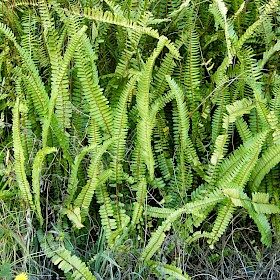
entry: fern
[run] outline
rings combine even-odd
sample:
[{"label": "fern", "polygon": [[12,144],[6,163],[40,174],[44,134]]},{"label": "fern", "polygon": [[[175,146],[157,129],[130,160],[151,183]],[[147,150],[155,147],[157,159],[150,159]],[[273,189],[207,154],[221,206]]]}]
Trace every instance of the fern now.
[{"label": "fern", "polygon": [[141,120],[138,124],[137,129],[138,142],[141,147],[141,156],[147,167],[149,172],[150,177],[153,178],[154,174],[154,161],[151,144],[151,140],[152,128],[150,118],[151,118],[150,113],[149,103],[150,97],[149,92],[150,82],[152,74],[152,68],[158,55],[159,55],[164,46],[166,39],[164,38],[160,38],[158,45],[151,57],[150,57],[146,63],[139,80],[137,98],[137,107]]},{"label": "fern", "polygon": [[91,164],[88,171],[88,175],[90,179],[89,179],[87,183],[82,189],[78,196],[75,200],[74,203],[75,207],[80,208],[81,208],[83,212],[88,209],[98,182],[97,176],[99,171],[100,164],[100,160],[102,156],[106,151],[111,144],[117,139],[113,138],[104,142],[102,146],[94,156],[93,156]]},{"label": "fern", "polygon": [[268,194],[263,194],[257,193],[253,194],[252,202],[245,193],[241,189],[237,187],[238,188],[232,188],[224,190],[225,195],[229,197],[236,206],[242,206],[247,209],[250,215],[257,225],[260,232],[262,236],[261,241],[268,246],[272,245],[271,244],[271,231],[269,223],[267,218],[263,213],[278,213],[280,210],[276,205],[270,204],[268,202]]},{"label": "fern", "polygon": [[208,241],[210,244],[210,248],[213,247],[214,242],[219,240],[220,236],[224,233],[229,223],[233,216],[233,211],[234,213],[235,208],[232,202],[227,200],[225,200],[224,205],[219,208],[218,214],[211,233],[211,237]]},{"label": "fern", "polygon": [[62,62],[62,64],[58,72],[55,80],[53,83],[51,95],[48,106],[48,115],[46,120],[43,125],[42,136],[43,143],[43,147],[45,147],[47,143],[47,138],[49,127],[51,123],[55,105],[57,97],[58,98],[60,85],[64,83],[63,79],[68,66],[81,37],[82,37],[87,28],[85,25],[82,29],[77,32],[77,33],[72,39],[66,49]]},{"label": "fern", "polygon": [[251,186],[252,191],[258,191],[260,185],[265,175],[269,173],[272,168],[278,164],[280,160],[279,155],[280,148],[279,144],[276,144],[266,150],[262,155],[262,156],[257,163],[252,173],[250,180],[252,181]]},{"label": "fern", "polygon": [[145,197],[147,192],[146,187],[147,189],[145,180],[142,180],[142,181],[138,187],[136,198],[137,200],[134,204],[132,218],[132,222],[131,220],[132,225],[134,225],[138,223],[141,218],[144,207],[146,197]]},{"label": "fern", "polygon": [[61,269],[65,274],[72,270],[71,279],[83,279],[92,280],[96,279],[92,274],[86,264],[80,260],[77,256],[71,254],[71,252],[65,248],[63,244],[59,245],[54,241],[53,237],[50,233],[45,237],[42,231],[40,229],[37,233],[38,238],[41,246],[48,258],[51,258],[51,261]]},{"label": "fern", "polygon": [[48,97],[44,86],[38,71],[34,63],[31,59],[26,51],[18,44],[14,35],[10,29],[1,22],[0,23],[0,31],[5,34],[5,36],[14,43],[15,46],[26,66],[28,70],[29,74],[28,79],[30,80],[30,84],[34,87],[35,91],[34,92],[34,96],[33,101],[38,113],[41,117],[41,121],[43,121],[43,118],[46,116],[47,110]]},{"label": "fern", "polygon": [[172,265],[168,265],[168,264],[163,265],[159,263],[153,261],[149,261],[148,263],[151,267],[151,268],[157,272],[156,274],[160,277],[165,277],[168,275],[175,278],[175,279],[182,280],[190,280],[191,278],[187,275],[182,273],[182,270]]},{"label": "fern", "polygon": [[219,169],[219,176],[217,179],[217,187],[225,187],[229,184],[235,182],[241,186],[244,186],[249,179],[249,177],[254,167],[257,162],[261,147],[262,144],[265,139],[267,132],[263,132],[251,139],[234,152],[230,157],[224,160]]},{"label": "fern", "polygon": [[[102,90],[98,84],[97,75],[97,70],[94,61],[90,60],[92,50],[86,37],[83,37],[83,45],[80,45],[77,51],[74,56],[77,69],[77,75],[81,83],[83,89],[83,93],[89,105],[89,112],[92,118],[96,121],[98,125],[110,135],[112,135],[113,124],[113,120],[112,113],[108,105],[108,101],[104,95],[102,94]],[[74,31],[77,30],[76,24],[72,19],[72,24],[68,27]],[[89,66],[92,65],[92,68]]]},{"label": "fern", "polygon": [[40,226],[42,226],[44,221],[41,213],[40,198],[40,175],[42,168],[42,166],[45,156],[51,153],[53,153],[57,151],[57,149],[53,147],[52,148],[46,147],[37,152],[33,162],[32,175],[32,185],[34,196],[34,202],[40,224]]},{"label": "fern", "polygon": [[101,219],[101,222],[105,232],[105,234],[111,246],[114,242],[111,240],[113,232],[117,229],[117,223],[114,217],[114,211],[112,205],[106,186],[103,184],[98,184],[96,190],[97,203],[101,204],[99,211]]},{"label": "fern", "polygon": [[95,8],[85,8],[84,11],[83,16],[90,19],[121,26],[127,28],[129,28],[143,34],[146,34],[150,36],[158,39],[162,38],[165,42],[164,43],[171,53],[177,58],[179,57],[179,54],[177,50],[174,46],[165,36],[161,37],[159,35],[157,31],[149,27],[143,27],[139,26],[135,23],[130,20],[127,19],[119,14],[114,14],[114,15],[108,11],[103,12],[99,9]]},{"label": "fern", "polygon": [[201,209],[206,208],[223,200],[223,196],[218,192],[212,194],[208,197],[203,200],[199,200],[195,202],[191,202],[186,204],[184,207],[174,211],[173,213],[169,215],[167,219],[158,228],[152,235],[152,236],[149,241],[142,253],[141,257],[145,262],[149,261],[149,260],[160,247],[164,240],[165,236],[165,232],[169,230],[171,226],[172,222],[174,222],[178,217],[184,213],[191,213],[195,211],[199,211]]},{"label": "fern", "polygon": [[76,157],[71,167],[71,171],[69,179],[68,188],[67,190],[68,196],[65,201],[64,204],[64,205],[67,209],[69,205],[72,201],[76,192],[78,184],[78,180],[77,176],[79,167],[82,161],[86,154],[95,150],[96,150],[97,146],[98,145],[94,144],[93,145],[83,148],[83,149]]},{"label": "fern", "polygon": [[21,144],[20,131],[20,110],[24,110],[23,106],[20,102],[19,98],[17,98],[14,109],[13,110],[13,141],[14,153],[15,163],[14,165],[16,177],[21,194],[23,198],[30,207],[33,208],[34,206],[34,202],[32,197],[31,190],[29,183],[26,176],[25,168],[24,163],[25,165],[25,161],[23,149]]}]

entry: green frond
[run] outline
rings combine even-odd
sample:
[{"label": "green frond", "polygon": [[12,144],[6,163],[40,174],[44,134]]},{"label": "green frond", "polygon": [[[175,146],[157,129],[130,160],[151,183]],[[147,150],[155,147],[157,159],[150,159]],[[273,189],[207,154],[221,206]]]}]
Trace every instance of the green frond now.
[{"label": "green frond", "polygon": [[279,5],[279,1],[277,0],[272,0],[268,2],[268,3],[264,5],[263,10],[258,20],[254,22],[251,26],[249,26],[245,32],[239,39],[237,43],[237,49],[241,49],[246,40],[248,40],[257,29],[263,22],[266,16],[274,12],[276,7]]},{"label": "green frond", "polygon": [[275,53],[279,51],[280,51],[280,40],[276,40],[278,41],[267,51],[263,53],[263,59],[259,61],[258,66],[261,69],[263,69],[266,64],[269,60],[274,54]]},{"label": "green frond", "polygon": [[87,134],[89,142],[89,143],[94,144],[98,144],[99,146],[102,142],[101,132],[99,127],[96,121],[95,120],[90,118],[88,122],[88,129]]},{"label": "green frond", "polygon": [[253,199],[254,201],[250,200],[248,196],[243,192],[241,188],[238,187],[234,188],[230,188],[223,191],[226,196],[229,197],[236,206],[243,206],[247,210],[249,214],[256,224],[262,236],[261,240],[266,246],[271,246],[271,241],[272,237],[270,225],[267,218],[265,214],[256,212],[255,209],[259,211],[269,212],[273,212],[275,213],[279,212],[279,208],[275,205],[266,203],[267,201],[267,194],[254,195]]},{"label": "green frond", "polygon": [[149,261],[148,263],[151,268],[156,271],[156,273],[161,279],[165,278],[165,280],[167,275],[168,275],[175,278],[175,279],[182,280],[191,280],[191,278],[187,275],[182,273],[182,270],[172,265],[168,265],[168,264],[163,265],[160,263],[153,261]]},{"label": "green frond", "polygon": [[34,147],[34,133],[32,130],[32,124],[29,118],[29,116],[32,114],[29,109],[28,112],[21,112],[20,124],[22,129],[21,137],[23,150],[24,150],[24,154],[25,158],[29,161],[32,156]]},{"label": "green frond", "polygon": [[99,213],[101,218],[101,222],[103,227],[104,228],[106,237],[109,243],[112,244],[112,242],[110,242],[113,232],[117,229],[117,223],[114,217],[114,212],[111,199],[110,198],[105,184],[97,184],[96,188],[96,192],[97,202],[101,205],[99,209]]},{"label": "green frond", "polygon": [[262,133],[261,133],[254,137],[250,139],[242,145],[229,156],[229,158],[223,160],[220,166],[219,171],[219,176],[217,179],[217,185],[219,188],[223,188],[229,185],[234,183],[240,186],[244,186],[247,182],[252,171],[257,162],[259,153],[260,153],[262,144],[267,136],[267,131]]},{"label": "green frond", "polygon": [[162,225],[158,227],[156,231],[152,233],[152,235],[148,243],[144,249],[142,253],[141,258],[145,262],[149,261],[150,259],[154,254],[160,247],[164,240],[165,236],[165,232],[169,230],[171,226],[171,225],[178,217],[184,213],[191,213],[195,211],[199,211],[200,209],[204,209],[219,202],[223,200],[225,198],[219,192],[213,193],[209,196],[204,199],[193,202],[188,203],[183,207],[177,210],[176,210],[171,214],[168,217],[162,224]]},{"label": "green frond", "polygon": [[[199,38],[197,33],[195,29],[191,27],[188,36],[189,36],[188,41],[187,47],[188,51],[188,55],[186,59],[186,69],[183,74],[184,84],[186,88],[186,93],[187,101],[192,112],[197,106],[197,102],[201,102],[203,97],[202,97],[200,92],[201,76],[201,70],[200,49]],[[192,126],[195,127],[195,125]]]},{"label": "green frond", "polygon": [[16,177],[21,194],[23,198],[29,206],[33,208],[34,204],[29,183],[26,176],[25,167],[25,160],[24,153],[21,142],[21,136],[20,138],[21,133],[20,126],[20,110],[24,110],[23,105],[21,104],[19,99],[17,98],[15,105],[13,109],[13,128],[12,126],[13,136],[14,157],[15,159],[14,166]]},{"label": "green frond", "polygon": [[[136,23],[124,17],[119,14],[112,14],[111,12],[107,11],[103,12],[103,11],[97,8],[90,8],[88,7],[84,9],[83,17],[93,20],[120,26],[134,30],[139,33],[148,35],[154,38],[158,39],[162,38],[164,41],[165,45],[176,58],[179,58],[179,53],[174,44],[169,41],[165,36],[159,36],[158,31],[151,28],[150,27],[140,26]],[[74,12],[72,13],[78,15],[76,16],[81,16],[81,15]]]},{"label": "green frond", "polygon": [[[214,150],[210,160],[210,164],[207,171],[206,180],[208,182],[207,189],[207,193],[212,190],[216,183],[216,180],[218,176],[219,167],[227,151],[227,146],[229,141],[228,136],[228,134],[223,134],[221,135],[220,135],[216,138]],[[203,193],[205,194],[205,186],[201,185],[201,191],[199,189],[197,190],[200,195]]]},{"label": "green frond", "polygon": [[129,75],[130,66],[132,58],[136,54],[136,50],[140,41],[142,34],[137,32],[136,30],[126,30],[126,33],[127,37],[125,41],[125,46],[121,54],[117,65],[115,71],[115,73],[122,77]]},{"label": "green frond", "polygon": [[45,147],[37,152],[33,162],[32,173],[32,187],[34,195],[34,201],[38,217],[39,223],[40,221],[40,226],[42,226],[44,221],[41,213],[40,196],[41,191],[40,188],[40,174],[42,170],[42,165],[44,160],[46,156],[47,155],[51,153],[57,152],[57,149],[53,147]]},{"label": "green frond", "polygon": [[224,124],[224,117],[227,111],[226,110],[226,105],[230,104],[229,103],[229,93],[226,89],[224,90],[218,90],[219,98],[217,102],[217,106],[215,110],[211,121],[212,133],[212,141],[215,142],[218,135],[223,134],[224,134],[223,128]]},{"label": "green frond", "polygon": [[150,86],[152,74],[153,67],[156,59],[159,55],[163,48],[166,40],[165,38],[160,38],[157,47],[153,53],[147,61],[141,73],[138,84],[138,91],[136,97],[137,106],[138,112],[140,119],[137,126],[137,140],[141,148],[141,156],[146,165],[149,172],[150,177],[153,178],[154,174],[154,161],[151,143],[152,129],[152,124],[150,118]]},{"label": "green frond", "polygon": [[190,236],[186,239],[186,243],[189,244],[190,244],[196,241],[201,238],[208,238],[209,241],[211,239],[213,235],[212,232],[205,232],[197,231],[195,232]]},{"label": "green frond", "polygon": [[66,199],[65,198],[64,207],[67,208],[68,208],[69,204],[73,202],[72,201],[76,192],[78,184],[78,179],[77,174],[78,176],[78,170],[81,163],[86,154],[95,150],[96,150],[97,146],[98,145],[94,144],[93,145],[86,147],[84,147],[80,153],[76,156],[74,161],[72,165],[71,166],[71,170],[68,185],[67,191],[68,195]]},{"label": "green frond", "polygon": [[249,128],[247,123],[242,117],[238,117],[235,122],[236,127],[239,134],[243,142],[245,142],[249,140],[252,136],[252,133]]},{"label": "green frond", "polygon": [[214,242],[218,241],[221,236],[225,231],[227,229],[228,225],[231,220],[233,216],[233,211],[234,213],[235,208],[232,202],[228,199],[227,199],[223,202],[222,206],[220,206],[218,210],[218,214],[213,227],[211,234],[212,235],[210,239],[208,241],[210,245],[210,247],[213,247]]},{"label": "green frond", "polygon": [[245,114],[249,114],[251,110],[255,107],[252,103],[252,100],[244,99],[236,101],[230,105],[226,105],[226,109],[228,113],[228,115],[224,116],[223,127],[223,128],[227,129],[230,123],[234,123],[238,117],[242,117]]},{"label": "green frond", "polygon": [[272,237],[271,228],[268,219],[266,215],[261,213],[256,213],[252,211],[248,211],[249,213],[249,214],[256,224],[260,233],[261,233],[261,242],[266,245],[266,246],[271,247],[272,243]]},{"label": "green frond", "polygon": [[94,280],[96,279],[92,274],[86,264],[79,259],[76,255],[72,255],[70,251],[66,249],[63,244],[58,245],[54,240],[52,234],[47,234],[46,237],[40,229],[37,234],[41,247],[47,256],[49,258],[50,258],[54,265],[57,265],[65,274],[72,270],[71,278],[75,280],[81,279]]},{"label": "green frond", "polygon": [[180,148],[180,163],[182,164],[184,160],[184,156],[183,153],[186,153],[187,158],[189,163],[194,167],[196,171],[203,174],[203,171],[201,169],[201,164],[191,141],[188,135],[189,125],[189,118],[188,113],[184,99],[183,92],[174,80],[167,76],[166,78],[172,92],[174,93],[176,100],[178,112],[178,121],[179,121],[178,125],[179,135],[173,137],[176,139],[177,137],[177,144]]},{"label": "green frond", "polygon": [[150,115],[151,123],[152,123],[154,127],[156,122],[155,123],[156,116],[160,110],[162,110],[166,105],[168,103],[173,99],[174,99],[174,92],[171,91],[164,95],[157,98],[152,105],[150,111]]},{"label": "green frond", "polygon": [[100,161],[103,154],[107,151],[109,146],[115,141],[116,141],[116,138],[111,138],[113,139],[106,140],[101,147],[99,147],[97,152],[94,154],[90,165],[88,169],[88,175],[89,179],[86,184],[82,189],[78,196],[75,200],[74,203],[75,207],[81,208],[82,212],[83,213],[88,210],[89,207],[95,190],[98,182],[98,178],[97,178],[100,166]]},{"label": "green frond", "polygon": [[234,53],[232,50],[237,40],[237,36],[234,30],[234,29],[233,25],[231,21],[227,19],[227,13],[228,11],[226,6],[222,0],[217,0],[213,1],[213,4],[210,4],[210,10],[213,14],[215,18],[215,21],[219,23],[219,24],[224,30],[227,49],[227,56],[229,60],[228,64],[231,64],[233,59]]},{"label": "green frond", "polygon": [[111,164],[112,169],[113,173],[112,179],[113,178],[115,184],[119,184],[123,178],[123,172],[122,168],[126,145],[126,141],[129,127],[128,121],[127,112],[128,101],[134,90],[136,81],[138,77],[134,75],[128,82],[122,92],[114,112],[114,124],[113,135],[119,138],[112,144],[111,152],[113,156],[113,160]]},{"label": "green frond", "polygon": [[80,40],[85,32],[87,28],[86,26],[83,26],[73,37],[68,44],[62,61],[58,72],[53,83],[52,89],[51,92],[51,96],[48,105],[48,115],[46,119],[43,124],[42,133],[43,148],[44,147],[45,147],[47,143],[47,138],[50,125],[52,121],[52,118],[54,113],[54,109],[58,95],[60,94],[60,91],[61,85],[65,83],[64,77],[69,64],[79,43]]},{"label": "green frond", "polygon": [[175,211],[173,210],[175,209],[167,208],[163,208],[147,206],[147,208],[145,212],[146,215],[156,218],[166,218]]},{"label": "green frond", "polygon": [[[87,104],[90,116],[94,119],[101,129],[107,132],[112,137],[113,123],[113,118],[111,110],[108,104],[108,100],[104,95],[101,88],[98,83],[98,75],[97,68],[94,61],[92,52],[94,53],[91,46],[89,45],[88,38],[84,35],[81,41],[79,46],[74,55],[74,59],[75,65],[77,69],[77,75],[80,81]],[[69,28],[69,32],[74,32],[78,30],[76,24],[72,18]],[[70,35],[75,37],[75,34]]]},{"label": "green frond", "polygon": [[130,169],[134,178],[135,178],[135,182],[137,182],[141,181],[141,179],[145,177],[146,170],[145,165],[142,158],[142,152],[139,143],[136,143],[136,145],[132,153],[132,162],[130,166]]},{"label": "green frond", "polygon": [[215,148],[210,160],[211,164],[215,166],[224,156],[226,151],[225,148],[225,146],[227,142],[228,136],[227,134],[222,134],[224,135],[219,135],[216,139],[215,144]]},{"label": "green frond", "polygon": [[[168,84],[165,77],[172,74],[176,66],[176,64],[174,61],[175,57],[174,56],[171,52],[167,52],[161,62],[160,66],[154,77],[153,81],[152,79],[152,84],[155,89],[155,91],[154,95],[157,97],[162,95],[165,91],[168,85]],[[179,41],[175,43],[175,44],[178,49],[181,47],[182,43],[183,42]]]},{"label": "green frond", "polygon": [[252,204],[254,208],[257,213],[270,214],[280,213],[280,208],[277,206],[269,202],[269,194],[267,193],[254,192],[256,193],[252,193]]},{"label": "green frond", "polygon": [[33,101],[37,111],[41,118],[41,122],[43,122],[43,118],[46,116],[47,112],[48,96],[39,73],[39,72],[34,63],[30,57],[27,51],[24,49],[17,43],[16,38],[9,27],[5,26],[1,21],[0,23],[0,32],[4,34],[9,40],[13,42],[14,45],[21,57],[24,63],[24,64],[28,71],[28,81],[29,79],[31,85],[35,88],[36,96],[34,96]]},{"label": "green frond", "polygon": [[50,9],[46,7],[47,2],[43,0],[39,0],[39,11],[43,29],[45,29],[43,33],[45,42],[47,48],[51,66],[51,80],[53,84],[58,74],[61,62],[62,62],[61,49],[59,49],[58,44],[59,38],[58,33],[55,27],[54,19],[51,17],[50,13]]},{"label": "green frond", "polygon": [[280,144],[275,144],[265,150],[261,157],[256,164],[256,165],[252,172],[250,179],[251,182],[250,185],[252,191],[258,191],[259,187],[265,176],[267,174],[271,171],[271,169],[277,165],[280,161]]},{"label": "green frond", "polygon": [[132,222],[131,220],[132,225],[138,224],[141,218],[146,200],[147,192],[147,188],[145,180],[143,178],[142,182],[140,182],[138,187],[137,188],[136,201],[134,204],[132,218]]},{"label": "green frond", "polygon": [[162,112],[157,115],[157,117],[156,124],[154,130],[153,137],[154,135],[154,151],[156,158],[156,166],[159,168],[164,179],[169,180],[173,175],[174,166],[170,152],[169,133],[169,128],[166,123],[164,119],[165,119],[163,114]]}]

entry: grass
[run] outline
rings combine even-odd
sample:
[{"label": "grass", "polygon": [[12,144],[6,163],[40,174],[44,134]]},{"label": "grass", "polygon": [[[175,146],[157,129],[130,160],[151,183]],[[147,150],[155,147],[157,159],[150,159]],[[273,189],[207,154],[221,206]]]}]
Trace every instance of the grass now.
[{"label": "grass", "polygon": [[[206,239],[201,239],[188,246],[182,238],[182,235],[175,232],[169,234],[166,238],[161,249],[155,257],[161,264],[170,263],[179,267],[193,279],[200,280],[232,280],[236,279],[245,280],[275,280],[280,279],[280,245],[276,244],[270,248],[261,245],[259,232],[255,225],[247,219],[244,210],[240,210],[232,221],[228,229],[215,245],[214,249],[210,249]],[[60,279],[68,279],[59,273],[43,252],[39,250],[34,238],[36,231],[30,223],[32,219],[32,214],[27,215],[26,211],[14,208],[12,212],[2,200],[1,205],[1,223],[0,227],[2,235],[0,245],[1,256],[0,265],[0,279],[10,279],[22,272],[28,272],[29,280]],[[93,242],[90,235],[78,237],[73,244],[69,242],[76,254],[90,260],[88,264],[94,272],[96,279],[128,280],[145,279],[159,279],[149,268],[139,264],[140,248],[135,248],[132,240],[122,244],[121,250],[108,248],[101,230],[97,243]],[[78,247],[82,240],[88,243],[83,251]]]}]

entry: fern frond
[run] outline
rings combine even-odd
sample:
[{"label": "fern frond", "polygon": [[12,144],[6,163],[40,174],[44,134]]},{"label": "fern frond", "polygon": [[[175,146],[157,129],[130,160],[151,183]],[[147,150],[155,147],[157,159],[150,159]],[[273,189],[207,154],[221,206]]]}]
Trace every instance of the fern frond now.
[{"label": "fern frond", "polygon": [[276,7],[279,5],[279,1],[277,0],[272,0],[265,4],[264,7],[263,11],[259,17],[260,18],[256,21],[250,26],[249,26],[245,32],[239,39],[236,46],[239,50],[241,49],[246,40],[248,40],[257,29],[263,22],[267,15],[274,12]]},{"label": "fern frond", "polygon": [[258,67],[261,69],[263,69],[265,65],[274,54],[275,53],[279,51],[280,49],[280,40],[278,40],[269,50],[263,53],[263,59],[258,62]]},{"label": "fern frond", "polygon": [[[266,246],[271,246],[271,240],[272,238],[270,225],[266,216],[264,213],[256,213],[255,209],[266,212],[273,212],[277,213],[280,209],[276,205],[270,204],[265,203],[266,207],[262,206],[263,202],[267,202],[267,195],[254,195],[254,200],[256,201],[251,201],[248,196],[244,193],[240,187],[236,187],[234,188],[224,189],[223,191],[225,195],[229,197],[236,206],[243,206],[248,212],[256,224],[262,236],[261,240]],[[271,209],[267,210],[267,207]]]},{"label": "fern frond", "polygon": [[217,165],[218,161],[219,161],[224,158],[225,152],[225,145],[227,142],[228,135],[226,134],[222,134],[224,135],[219,135],[216,139],[215,144],[215,148],[210,161],[212,165]]},{"label": "fern frond", "polygon": [[147,206],[147,208],[145,212],[146,215],[156,218],[166,218],[175,211],[173,210],[175,209],[167,208],[162,208]]},{"label": "fern frond", "polygon": [[142,182],[140,182],[138,187],[137,188],[136,201],[134,204],[132,218],[132,222],[131,220],[132,225],[134,225],[138,223],[141,218],[144,207],[146,197],[147,193],[147,188],[145,180],[143,178]]},{"label": "fern frond", "polygon": [[173,174],[174,166],[170,152],[169,133],[169,128],[165,120],[163,112],[160,112],[157,116],[156,125],[154,129],[154,152],[157,158],[156,163],[157,166],[160,170],[163,178],[167,180],[171,178]]},{"label": "fern frond", "polygon": [[[180,57],[179,53],[174,44],[169,41],[165,36],[161,36],[158,33],[158,31],[151,28],[150,27],[140,26],[136,23],[128,19],[127,19],[119,14],[112,14],[111,12],[107,11],[103,12],[103,11],[97,8],[89,8],[89,7],[84,9],[84,12],[82,16],[89,19],[120,26],[134,30],[138,32],[139,33],[148,35],[154,38],[159,39],[162,37],[163,40],[164,38],[164,44],[176,58]],[[76,16],[81,16],[81,15],[74,12],[72,13],[78,15]]]},{"label": "fern frond", "polygon": [[260,185],[266,174],[268,174],[272,168],[276,166],[280,161],[280,144],[276,144],[266,149],[266,150],[262,155],[262,156],[258,161],[253,171],[252,172],[250,179],[251,183],[251,190],[254,191],[258,191]]},{"label": "fern frond", "polygon": [[252,193],[252,204],[254,208],[257,213],[270,214],[280,213],[280,208],[277,206],[269,202],[269,194],[267,193],[254,192],[256,193]]},{"label": "fern frond", "polygon": [[[98,83],[98,75],[97,68],[94,62],[93,53],[92,47],[90,46],[89,39],[84,35],[77,50],[74,55],[74,61],[77,68],[77,75],[80,81],[83,91],[83,93],[88,104],[88,109],[91,117],[95,120],[99,127],[105,131],[112,137],[113,123],[113,118],[111,110],[108,104],[108,100],[104,95],[101,88]],[[71,19],[69,27],[69,32],[74,32],[78,30],[77,25],[73,19]],[[71,35],[75,37],[75,33]]]},{"label": "fern frond", "polygon": [[152,70],[156,59],[160,53],[164,46],[166,39],[162,37],[159,40],[157,47],[146,63],[143,70],[141,71],[141,75],[139,79],[138,87],[138,91],[136,97],[137,107],[140,118],[137,128],[137,140],[141,148],[141,156],[147,167],[151,178],[153,178],[154,174],[154,160],[153,156],[151,143],[152,129],[152,124],[150,118],[150,86],[152,74]]},{"label": "fern frond", "polygon": [[114,212],[111,199],[110,198],[105,184],[98,184],[96,187],[96,192],[97,202],[101,205],[99,209],[99,213],[101,218],[101,222],[103,227],[104,228],[106,237],[110,245],[112,245],[112,243],[111,238],[113,233],[117,228],[117,223],[114,217]]},{"label": "fern frond", "polygon": [[147,245],[144,249],[142,253],[141,258],[145,262],[149,261],[149,260],[160,247],[164,240],[165,236],[165,232],[169,230],[171,226],[172,222],[174,222],[181,214],[186,213],[190,213],[204,209],[210,206],[210,205],[214,205],[224,199],[224,197],[218,192],[212,194],[208,197],[203,200],[200,200],[193,202],[188,203],[183,207],[177,210],[176,210],[171,214],[168,217],[158,228],[152,235]]},{"label": "fern frond", "polygon": [[249,128],[247,123],[242,117],[238,117],[235,122],[237,130],[243,142],[245,142],[249,140],[252,136],[252,133]]},{"label": "fern frond", "polygon": [[251,173],[258,159],[258,156],[260,152],[262,144],[268,132],[261,133],[249,140],[243,145],[238,148],[230,157],[224,160],[219,169],[219,177],[217,180],[217,186],[223,188],[234,182],[240,186],[244,186],[248,180]]},{"label": "fern frond", "polygon": [[236,121],[237,117],[241,117],[245,114],[249,114],[251,110],[255,107],[253,103],[252,105],[252,100],[244,99],[236,101],[230,105],[226,105],[226,110],[227,108],[228,115],[224,117],[223,128],[227,129],[230,123],[234,123]]},{"label": "fern frond", "polygon": [[221,236],[225,231],[228,226],[229,223],[233,216],[233,211],[234,213],[235,208],[232,202],[228,199],[227,198],[224,202],[224,204],[220,207],[218,211],[218,215],[214,224],[211,234],[212,235],[208,242],[213,249],[214,242],[218,241]]},{"label": "fern frond", "polygon": [[19,98],[17,98],[15,105],[13,109],[13,125],[12,129],[13,133],[13,139],[14,155],[15,161],[14,166],[16,177],[21,194],[23,198],[29,206],[33,208],[34,204],[29,183],[26,176],[25,168],[24,164],[25,164],[24,152],[22,147],[20,135],[21,134],[20,127],[20,109],[21,104],[19,100]]},{"label": "fern frond", "polygon": [[47,155],[51,153],[57,152],[57,149],[53,147],[51,149],[49,146],[38,151],[35,157],[33,162],[32,173],[32,187],[34,195],[34,201],[38,217],[39,223],[40,221],[40,226],[42,226],[44,221],[42,216],[40,203],[40,192],[41,194],[40,185],[40,174],[42,169],[42,165],[44,160],[46,156]]},{"label": "fern frond", "polygon": [[[172,92],[174,93],[176,100],[178,109],[179,125],[179,136],[178,134],[179,139],[177,140],[180,147],[180,151],[184,154],[185,152],[189,162],[195,169],[199,174],[203,174],[203,172],[201,168],[201,164],[191,141],[188,135],[189,125],[189,119],[185,101],[184,100],[183,92],[174,80],[167,76],[166,78],[168,82]],[[182,164],[184,158],[183,154],[180,159],[180,163]]]},{"label": "fern frond", "polygon": [[86,154],[95,150],[96,150],[97,146],[98,145],[94,144],[93,145],[86,147],[83,148],[81,152],[77,155],[71,167],[71,169],[68,186],[67,190],[68,196],[65,201],[64,203],[64,207],[67,208],[72,201],[76,192],[78,184],[78,177],[77,179],[78,171],[79,167],[81,162]]},{"label": "fern frond", "polygon": [[46,119],[43,124],[42,132],[42,136],[43,146],[44,148],[47,144],[47,138],[49,129],[52,119],[54,113],[54,109],[58,95],[60,94],[59,90],[61,86],[65,81],[64,80],[65,74],[71,59],[78,45],[80,40],[88,27],[84,26],[75,35],[71,40],[68,45],[63,58],[62,63],[60,67],[52,87],[51,95],[48,106],[48,115]]},{"label": "fern frond", "polygon": [[[164,93],[166,89],[168,84],[165,77],[168,75],[172,76],[171,75],[176,66],[176,64],[174,61],[175,56],[171,53],[169,52],[165,54],[165,55],[161,62],[160,66],[154,77],[152,81],[152,85],[154,86],[155,90],[154,94],[156,97],[160,96]],[[175,44],[178,49],[182,46],[182,42],[177,40]]]},{"label": "fern frond", "polygon": [[175,278],[175,279],[182,280],[191,280],[191,278],[187,275],[182,273],[182,270],[177,267],[170,265],[167,264],[163,265],[160,263],[153,261],[150,260],[148,263],[151,268],[156,271],[158,275],[161,279],[165,278],[165,280],[167,275],[168,275]]},{"label": "fern frond", "polygon": [[39,114],[41,118],[41,122],[43,122],[43,120],[47,113],[48,96],[44,86],[38,70],[25,49],[24,49],[17,43],[15,35],[12,32],[10,28],[6,26],[1,22],[0,23],[0,32],[4,34],[8,39],[12,41],[17,50],[21,57],[24,62],[24,63],[27,68],[31,85],[36,89],[37,96],[34,96],[34,100],[33,101],[38,113]]},{"label": "fern frond", "polygon": [[128,82],[123,90],[116,107],[114,115],[114,124],[113,135],[118,137],[117,141],[112,145],[111,152],[113,156],[113,160],[111,164],[112,169],[113,173],[112,179],[113,177],[115,184],[119,184],[123,178],[122,162],[124,157],[125,151],[125,147],[128,130],[127,104],[130,97],[135,86],[136,81],[138,77],[134,75]]},{"label": "fern frond", "polygon": [[271,247],[272,243],[272,237],[271,228],[268,219],[265,214],[260,213],[256,213],[252,211],[248,211],[249,213],[249,214],[256,224],[260,233],[261,233],[261,242],[266,245],[266,246]]},{"label": "fern frond", "polygon": [[94,280],[96,279],[92,274],[86,264],[79,259],[76,255],[72,255],[70,251],[66,249],[64,245],[57,245],[57,242],[55,242],[52,235],[48,233],[46,237],[44,237],[43,233],[40,229],[37,234],[41,247],[47,256],[51,261],[61,269],[65,274],[72,270],[72,279],[76,280],[81,279]]},{"label": "fern frond", "polygon": [[[213,4],[210,5],[210,10],[213,14],[215,17],[216,22],[218,22],[224,30],[225,34],[226,43],[227,49],[227,54],[228,60],[229,58],[228,64],[231,64],[234,53],[232,50],[234,45],[235,44],[237,40],[237,36],[234,30],[232,22],[230,22],[227,18],[227,13],[228,11],[226,6],[222,0],[215,0]],[[233,47],[232,45],[233,42]]]},{"label": "fern frond", "polygon": [[88,171],[88,175],[90,179],[89,179],[87,183],[82,189],[78,196],[74,202],[75,207],[82,208],[80,209],[84,212],[83,213],[88,209],[98,182],[97,176],[99,171],[100,161],[100,160],[102,156],[107,150],[110,145],[115,141],[116,141],[116,138],[111,138],[113,139],[106,140],[93,157],[90,165]]},{"label": "fern frond", "polygon": [[174,92],[171,91],[164,95],[156,99],[151,107],[150,112],[150,116],[151,122],[155,127],[155,121],[157,113],[165,107],[167,103],[169,103],[174,97]]}]

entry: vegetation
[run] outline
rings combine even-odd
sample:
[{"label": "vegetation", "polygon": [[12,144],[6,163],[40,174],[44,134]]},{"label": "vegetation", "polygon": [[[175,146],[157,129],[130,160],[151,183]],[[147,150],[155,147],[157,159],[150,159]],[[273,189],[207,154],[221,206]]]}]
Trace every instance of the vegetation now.
[{"label": "vegetation", "polygon": [[[29,279],[177,279],[214,279],[210,267],[218,266],[218,279],[236,276],[258,279],[277,279],[279,255],[273,251],[280,243],[280,164],[280,78],[279,74],[280,26],[279,0],[262,1],[224,0],[202,1],[174,0],[166,1],[128,0],[34,1],[2,0],[0,12],[0,106],[1,110],[0,131],[0,201],[1,207],[0,240],[0,278],[9,279],[21,273],[27,273]],[[242,272],[227,269],[225,260],[238,257],[236,263],[242,263]],[[262,263],[265,259],[270,268],[258,270],[254,262]],[[200,271],[194,267],[200,257]]]}]

